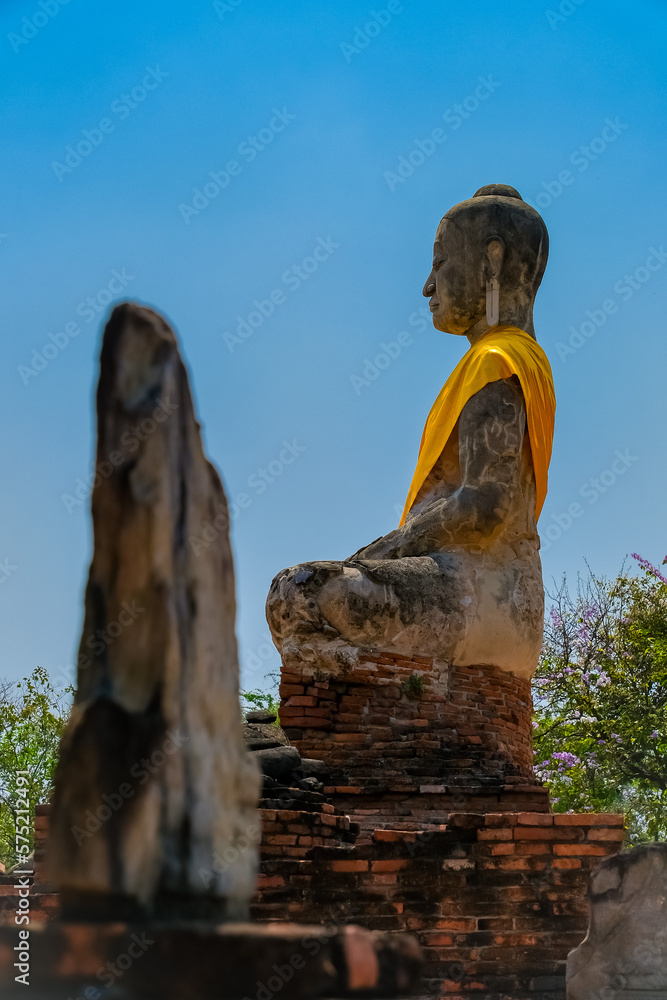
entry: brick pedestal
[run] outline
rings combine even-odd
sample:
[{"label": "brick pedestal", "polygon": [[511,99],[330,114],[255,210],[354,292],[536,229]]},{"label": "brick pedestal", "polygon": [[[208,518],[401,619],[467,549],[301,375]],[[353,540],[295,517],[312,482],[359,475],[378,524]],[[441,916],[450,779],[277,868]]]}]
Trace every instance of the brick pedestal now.
[{"label": "brick pedestal", "polygon": [[491,812],[524,810],[549,811],[547,790],[535,784],[532,769],[530,682],[492,667],[444,667],[425,657],[410,658],[391,653],[366,655],[356,667],[333,678],[315,669],[300,676],[283,668],[280,691],[282,698],[280,716],[285,731],[302,756],[320,758],[329,766],[331,776],[328,791],[336,805],[357,820],[366,836],[378,826],[440,825],[451,811]]},{"label": "brick pedestal", "polygon": [[[269,923],[357,924],[371,930],[415,934],[425,955],[424,976],[417,992],[421,1000],[565,1000],[565,966],[568,953],[585,938],[588,916],[586,891],[590,870],[603,858],[620,850],[625,835],[622,816],[551,814],[546,789],[530,784],[530,700],[526,683],[486,667],[452,671],[445,680],[430,660],[379,656],[362,665],[364,673],[339,677],[283,675],[281,717],[301,754],[326,761],[336,782],[322,794],[294,788],[278,790],[262,802],[261,874],[252,907],[253,919]],[[37,876],[31,902],[34,914],[50,916],[56,900]],[[48,807],[41,807],[37,818],[38,856],[41,860]],[[18,900],[5,895],[5,904],[12,912]],[[5,894],[13,893],[13,879],[6,876]],[[317,709],[321,715],[299,714]]]},{"label": "brick pedestal", "polygon": [[350,920],[369,928],[416,933],[427,960],[421,996],[433,1000],[564,1000],[566,955],[586,936],[587,924],[586,888],[590,871],[602,858],[619,850],[625,835],[621,816],[551,814],[547,789],[534,783],[533,768],[530,682],[492,667],[447,667],[428,658],[380,652],[360,656],[358,663],[335,674],[307,667],[301,674],[282,668],[280,719],[289,738],[303,756],[324,760],[330,772],[329,799],[361,828],[355,845],[332,850],[315,847],[299,855],[298,844],[287,857],[263,856],[261,882],[252,913],[258,920]]}]

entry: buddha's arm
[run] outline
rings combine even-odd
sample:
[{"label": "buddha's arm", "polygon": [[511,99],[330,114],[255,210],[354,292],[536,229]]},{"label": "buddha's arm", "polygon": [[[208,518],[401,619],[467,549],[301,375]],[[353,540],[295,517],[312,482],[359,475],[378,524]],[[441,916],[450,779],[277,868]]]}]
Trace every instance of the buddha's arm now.
[{"label": "buddha's arm", "polygon": [[360,550],[353,558],[372,560],[424,555],[444,548],[453,543],[484,544],[501,528],[511,509],[520,483],[522,447],[526,424],[526,408],[518,380],[514,377],[488,384],[471,398],[462,411],[459,421],[459,455],[462,486],[450,496],[435,502],[411,518],[401,527]]}]

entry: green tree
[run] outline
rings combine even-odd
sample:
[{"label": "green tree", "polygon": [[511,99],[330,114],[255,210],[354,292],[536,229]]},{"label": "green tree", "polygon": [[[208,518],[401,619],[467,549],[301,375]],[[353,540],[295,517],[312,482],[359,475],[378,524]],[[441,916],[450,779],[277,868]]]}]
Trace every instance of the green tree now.
[{"label": "green tree", "polygon": [[627,817],[631,842],[667,837],[667,577],[640,556],[634,556],[642,568],[641,576],[622,573],[612,581],[590,573],[587,579],[579,580],[576,593],[571,594],[565,579],[553,598],[546,624],[543,650],[534,683],[535,771],[550,788],[556,811],[624,811]]},{"label": "green tree", "polygon": [[[36,803],[49,801],[60,741],[68,718],[71,687],[59,695],[54,689],[45,668],[37,667],[32,674],[16,684],[0,682],[0,860],[7,867],[16,863],[16,810],[28,806],[32,820]],[[27,790],[25,797],[21,796],[20,788]],[[21,774],[27,777],[27,781],[20,779]]]},{"label": "green tree", "polygon": [[[245,717],[246,712],[261,709],[274,713],[278,715],[280,704],[280,697],[278,691],[279,675],[276,671],[266,675],[266,679],[270,680],[271,684],[269,690],[257,689],[245,690],[241,690],[242,711]],[[280,724],[277,719],[275,724]]]}]

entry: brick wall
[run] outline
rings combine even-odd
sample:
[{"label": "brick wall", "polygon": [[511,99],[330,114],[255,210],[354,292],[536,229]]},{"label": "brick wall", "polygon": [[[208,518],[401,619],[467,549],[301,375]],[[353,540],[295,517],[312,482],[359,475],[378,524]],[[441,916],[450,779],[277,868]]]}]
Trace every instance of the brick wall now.
[{"label": "brick wall", "polygon": [[426,657],[380,653],[363,655],[360,663],[334,678],[314,669],[300,675],[282,668],[280,719],[290,739],[302,755],[324,760],[332,771],[327,793],[335,804],[358,822],[367,836],[379,825],[441,823],[451,811],[549,811],[547,791],[534,783],[533,771],[530,682],[493,667],[445,667]]},{"label": "brick wall", "polygon": [[[35,849],[31,865],[22,865],[24,869],[29,867],[34,874],[27,876],[30,889],[30,919],[37,922],[52,918],[56,914],[58,907],[58,897],[52,885],[47,881],[44,869],[45,843],[48,832],[48,818],[50,807],[46,805],[37,805],[34,823]],[[15,926],[14,919],[17,909],[19,898],[17,890],[17,875],[3,872],[0,876],[0,926]]]},{"label": "brick wall", "polygon": [[[337,812],[330,803],[304,800],[295,808],[281,808],[282,803],[263,800],[260,877],[252,906],[253,919],[270,923],[292,921],[321,924],[356,923],[373,930],[415,933],[427,957],[421,996],[433,1000],[529,1000],[563,1000],[564,972],[567,953],[584,939],[587,923],[586,886],[591,869],[604,857],[620,849],[625,833],[621,816],[511,812],[450,814],[445,824],[398,829],[376,829],[370,838],[355,840],[355,824]],[[55,916],[58,898],[42,872],[48,806],[39,806],[36,821],[36,863],[30,901],[32,919],[39,921]],[[17,904],[14,875],[0,875],[1,922],[12,924]]]},{"label": "brick wall", "polygon": [[350,836],[351,828],[350,817],[336,813],[333,805],[325,802],[320,804],[317,810],[291,809],[282,807],[280,802],[275,802],[276,808],[270,808],[271,800],[264,799],[261,804],[260,812],[262,831],[261,852],[263,858],[282,857],[287,858],[292,857],[303,858],[312,847],[340,847],[343,843],[354,841],[354,833]]},{"label": "brick wall", "polygon": [[[262,833],[260,878],[251,911],[255,921],[329,924],[358,923],[372,930],[415,933],[427,955],[421,998],[433,1000],[565,1000],[564,972],[567,955],[585,936],[588,916],[586,890],[590,871],[600,859],[619,850],[625,834],[621,815],[551,815],[546,789],[532,784],[530,702],[527,683],[487,667],[443,672],[427,659],[378,656],[343,678],[283,673],[281,718],[300,754],[325,760],[333,777],[324,794],[297,788],[278,788],[261,802]],[[48,807],[39,807],[37,819],[37,864],[30,909],[37,919],[53,915],[58,900],[40,873]],[[0,891],[14,919],[13,878],[0,875]]]},{"label": "brick wall", "polygon": [[468,814],[453,814],[441,829],[378,829],[370,841],[345,849],[315,848],[298,857],[268,857],[263,853],[261,881],[252,908],[253,919],[271,921],[354,922],[375,930],[404,931],[416,934],[427,956],[422,996],[438,1000],[462,1000],[480,996],[487,1000],[554,1000],[565,997],[564,973],[567,953],[584,939],[587,923],[586,887],[590,870],[604,857],[620,849],[624,834],[622,817],[614,815],[555,815],[539,813]]},{"label": "brick wall", "polygon": [[465,1000],[564,1000],[566,954],[584,938],[588,921],[587,886],[590,871],[602,858],[619,850],[625,834],[621,815],[552,815],[546,788],[534,784],[530,682],[491,667],[450,668],[425,657],[360,652],[359,662],[334,675],[306,666],[301,673],[282,667],[280,720],[300,754],[326,762],[331,784],[323,790],[337,809],[348,814],[361,830],[354,847],[314,848],[301,856],[262,858],[262,881],[252,909],[256,920],[354,921],[375,930],[406,931],[417,934],[427,957],[423,998]]}]

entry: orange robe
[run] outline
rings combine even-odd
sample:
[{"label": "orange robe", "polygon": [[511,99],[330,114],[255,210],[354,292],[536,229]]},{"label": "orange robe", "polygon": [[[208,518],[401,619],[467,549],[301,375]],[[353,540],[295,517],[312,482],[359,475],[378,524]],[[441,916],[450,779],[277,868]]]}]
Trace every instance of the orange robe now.
[{"label": "orange robe", "polygon": [[548,470],[552,448],[555,413],[555,395],[550,364],[542,348],[530,335],[514,326],[496,326],[485,333],[468,350],[445,383],[428,416],[422,437],[417,463],[400,523],[402,525],[420,490],[437,461],[450,436],[465,405],[471,397],[488,383],[516,375],[520,382],[527,408],[527,425],[536,483],[536,521],[539,516],[547,493]]}]

